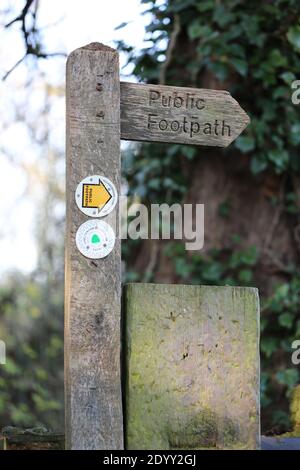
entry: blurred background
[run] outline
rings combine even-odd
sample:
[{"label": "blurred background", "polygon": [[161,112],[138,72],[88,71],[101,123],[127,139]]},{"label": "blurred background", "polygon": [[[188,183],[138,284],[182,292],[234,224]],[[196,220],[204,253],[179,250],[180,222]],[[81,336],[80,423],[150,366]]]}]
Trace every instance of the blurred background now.
[{"label": "blurred background", "polygon": [[2,0],[0,8],[1,38],[0,60],[1,128],[0,155],[0,339],[6,342],[6,365],[0,365],[0,428],[9,425],[24,427],[44,426],[55,431],[63,431],[63,310],[65,179],[65,56],[76,48],[96,40],[119,49],[121,62],[121,78],[125,80],[229,90],[251,117],[251,124],[243,135],[226,150],[167,144],[122,144],[123,185],[129,196],[145,203],[205,203],[205,246],[201,252],[187,252],[179,241],[123,241],[124,282],[131,281],[257,286],[261,295],[262,421],[263,432],[276,434],[290,429],[289,401],[292,390],[300,380],[299,367],[291,364],[292,342],[300,337],[300,117],[299,106],[292,104],[292,82],[300,77],[300,5],[298,0],[138,0],[87,0],[83,3],[64,0]]}]

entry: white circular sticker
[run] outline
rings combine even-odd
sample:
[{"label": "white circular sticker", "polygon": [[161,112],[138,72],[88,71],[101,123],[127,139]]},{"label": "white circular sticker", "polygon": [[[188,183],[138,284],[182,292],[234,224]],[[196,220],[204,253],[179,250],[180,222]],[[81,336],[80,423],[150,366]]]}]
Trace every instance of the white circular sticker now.
[{"label": "white circular sticker", "polygon": [[117,191],[113,183],[106,177],[98,175],[94,175],[86,177],[78,185],[75,193],[75,197],[78,208],[86,215],[92,217],[103,217],[110,213],[115,207],[118,198]]},{"label": "white circular sticker", "polygon": [[82,254],[88,258],[94,259],[98,259],[106,257],[109,253],[113,250],[115,242],[115,234],[111,226],[105,222],[95,219],[84,222],[78,229],[76,235],[76,244],[78,249]]}]

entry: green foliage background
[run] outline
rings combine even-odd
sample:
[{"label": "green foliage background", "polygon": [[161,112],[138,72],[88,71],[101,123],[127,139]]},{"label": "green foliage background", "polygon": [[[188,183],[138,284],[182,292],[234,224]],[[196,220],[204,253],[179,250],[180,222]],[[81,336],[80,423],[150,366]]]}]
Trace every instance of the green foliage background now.
[{"label": "green foliage background", "polygon": [[[251,117],[251,124],[246,131],[226,152],[239,152],[248,159],[249,173],[259,176],[263,172],[282,176],[285,180],[283,202],[283,212],[289,217],[292,228],[299,223],[299,203],[293,178],[300,172],[300,119],[299,106],[292,105],[291,96],[291,84],[296,79],[300,69],[300,5],[298,0],[251,1],[239,0],[167,0],[160,2],[153,0],[143,0],[147,10],[152,13],[152,20],[147,27],[147,46],[141,53],[122,43],[118,45],[129,54],[129,62],[134,63],[134,73],[142,82],[159,83],[162,77],[162,62],[168,54],[167,45],[179,24],[179,38],[170,57],[166,74],[166,84],[201,87],[201,77],[208,73],[217,78],[222,87],[229,90]],[[271,295],[262,295],[261,341],[262,367],[261,387],[262,393],[262,409],[264,429],[276,432],[286,430],[290,426],[288,404],[291,391],[300,378],[299,369],[291,363],[291,342],[300,337],[300,281],[299,258],[293,263],[284,267],[283,281],[274,283]],[[129,196],[138,195],[142,201],[150,201],[171,203],[182,201],[188,190],[192,176],[192,169],[198,153],[195,147],[172,145],[147,144],[127,152],[124,159],[124,174],[129,184]],[[257,266],[262,255],[255,246],[240,248],[241,234],[234,234],[231,248],[213,249],[209,255],[195,254],[189,257],[181,244],[172,243],[166,247],[166,255],[172,258],[175,272],[180,282],[221,285],[254,285],[264,292],[264,288],[257,279]],[[137,242],[132,242],[123,247],[124,257],[129,263],[137,248]],[[225,200],[219,209],[220,216],[227,218],[231,204]],[[185,177],[181,169],[182,157],[190,167],[190,178]],[[140,280],[141,274],[128,269],[127,280]],[[154,279],[154,273],[146,273],[142,279]],[[273,198],[274,211],[279,204],[279,199]]]},{"label": "green foliage background", "polygon": [[6,365],[1,367],[0,388],[0,414],[2,426],[12,425],[18,427],[34,428],[38,426],[44,426],[53,430],[62,430],[64,420],[63,399],[63,283],[58,278],[46,281],[36,272],[29,277],[16,273],[12,273],[6,283],[1,285],[0,292],[0,337],[5,338],[7,354]]}]

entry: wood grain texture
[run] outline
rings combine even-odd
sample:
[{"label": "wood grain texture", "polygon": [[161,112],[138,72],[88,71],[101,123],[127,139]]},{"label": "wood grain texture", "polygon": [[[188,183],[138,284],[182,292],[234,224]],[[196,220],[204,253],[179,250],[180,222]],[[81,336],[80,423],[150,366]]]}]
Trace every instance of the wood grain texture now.
[{"label": "wood grain texture", "polygon": [[159,85],[147,85],[121,82],[121,138],[126,140],[149,141],[225,147],[238,137],[250,122],[249,118],[233,97],[226,91],[165,86]]},{"label": "wood grain texture", "polygon": [[[79,226],[88,219],[77,207],[75,201],[75,190],[78,183],[88,175],[98,174],[109,177],[119,191],[120,185],[120,92],[118,52],[97,42],[71,52],[67,62],[67,108],[66,112],[67,138],[67,166],[66,187],[67,207],[65,277],[65,389],[66,411],[66,447],[70,449],[123,449],[123,438],[120,371],[120,327],[121,263],[120,244],[118,237],[114,250],[106,258],[98,260],[90,260],[81,255],[75,245],[75,235]],[[116,208],[105,220],[112,224],[116,214]]]},{"label": "wood grain texture", "polygon": [[259,360],[259,302],[257,288],[196,286],[157,284],[128,284],[126,288],[125,304],[126,308],[126,449],[257,449],[260,444]]}]

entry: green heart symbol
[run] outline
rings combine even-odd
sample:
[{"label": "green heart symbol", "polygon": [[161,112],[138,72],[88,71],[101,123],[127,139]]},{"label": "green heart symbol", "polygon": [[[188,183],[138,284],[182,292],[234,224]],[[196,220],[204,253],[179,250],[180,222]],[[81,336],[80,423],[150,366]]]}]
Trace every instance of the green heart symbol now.
[{"label": "green heart symbol", "polygon": [[101,241],[98,235],[97,234],[93,234],[91,241],[93,244],[101,243],[99,242]]}]

